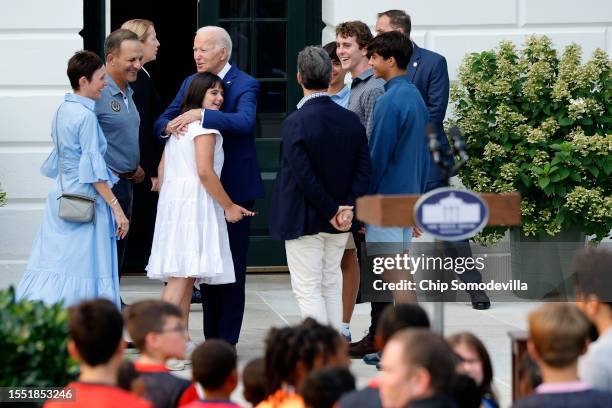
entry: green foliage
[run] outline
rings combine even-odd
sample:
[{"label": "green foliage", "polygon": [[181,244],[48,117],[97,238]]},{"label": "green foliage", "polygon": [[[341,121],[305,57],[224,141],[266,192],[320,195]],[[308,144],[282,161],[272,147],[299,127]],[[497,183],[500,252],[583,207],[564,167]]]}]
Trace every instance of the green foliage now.
[{"label": "green foliage", "polygon": [[6,203],[6,192],[5,192],[0,189],[0,207],[4,206]]},{"label": "green foliage", "polygon": [[[581,64],[582,49],[576,44],[568,45],[559,59],[548,36],[530,36],[520,52],[511,42],[501,42],[495,50],[467,55],[459,68],[458,81],[451,86],[451,100],[454,105],[454,117],[448,124],[458,126],[465,134],[471,159],[459,173],[463,184],[474,191],[501,193],[519,191],[522,197],[521,210],[523,231],[528,235],[553,235],[571,227],[577,227],[598,241],[608,236],[612,226],[612,61],[603,50],[597,48],[588,62]],[[495,243],[504,234],[505,228],[485,229],[480,238],[486,243]]]},{"label": "green foliage", "polygon": [[14,287],[0,291],[0,368],[0,387],[13,387],[17,386],[26,387],[63,386],[76,378],[78,367],[68,354],[66,345],[68,332],[67,324],[68,318],[67,310],[63,308],[61,304],[46,306],[40,301],[16,301]]}]

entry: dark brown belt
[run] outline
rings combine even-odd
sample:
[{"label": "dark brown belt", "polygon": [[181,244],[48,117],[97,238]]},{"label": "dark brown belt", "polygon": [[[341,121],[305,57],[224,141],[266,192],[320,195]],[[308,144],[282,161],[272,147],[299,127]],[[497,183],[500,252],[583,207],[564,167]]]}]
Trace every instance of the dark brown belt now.
[{"label": "dark brown belt", "polygon": [[129,172],[122,173],[116,172],[114,172],[119,178],[124,179],[130,179],[135,173],[135,171],[131,171]]}]

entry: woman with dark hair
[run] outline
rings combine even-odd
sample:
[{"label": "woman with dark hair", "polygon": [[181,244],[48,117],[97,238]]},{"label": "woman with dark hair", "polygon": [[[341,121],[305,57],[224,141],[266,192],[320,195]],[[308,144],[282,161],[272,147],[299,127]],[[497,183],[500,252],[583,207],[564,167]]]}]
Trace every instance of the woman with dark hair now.
[{"label": "woman with dark hair", "polygon": [[[169,137],[157,172],[161,186],[152,249],[147,268],[147,277],[167,282],[161,299],[175,304],[182,309],[184,326],[188,327],[191,294],[194,283],[221,284],[233,283],[235,279],[234,270],[230,249],[226,222],[236,222],[253,213],[233,203],[224,189],[219,179],[224,161],[223,140],[219,130],[203,128],[198,120],[189,124],[186,135]],[[216,75],[204,72],[196,74],[191,81],[181,106],[181,113],[192,109],[203,109],[219,110],[223,102],[223,91],[222,80]],[[187,353],[195,347],[191,342],[187,349]]]},{"label": "woman with dark hair", "polygon": [[492,385],[493,377],[493,370],[490,358],[485,346],[480,339],[470,332],[461,332],[450,336],[446,339],[455,353],[461,360],[458,367],[460,372],[469,376],[473,379],[479,387],[482,398],[482,408],[495,408],[499,407]]},{"label": "woman with dark hair", "polygon": [[[73,54],[68,63],[67,74],[74,93],[66,94],[54,117],[52,127],[53,150],[41,167],[41,174],[56,180],[49,194],[44,208],[42,225],[34,242],[26,270],[18,286],[17,297],[43,301],[49,305],[63,300],[65,306],[71,306],[81,301],[102,297],[109,299],[119,308],[119,285],[117,265],[116,237],[124,238],[128,231],[129,223],[110,188],[117,180],[104,161],[107,144],[94,110],[96,100],[100,98],[102,89],[106,86],[105,75],[106,71],[102,61],[94,52],[82,51]],[[67,221],[59,216],[59,199],[62,194],[75,194],[95,199],[95,216],[91,222]]]}]

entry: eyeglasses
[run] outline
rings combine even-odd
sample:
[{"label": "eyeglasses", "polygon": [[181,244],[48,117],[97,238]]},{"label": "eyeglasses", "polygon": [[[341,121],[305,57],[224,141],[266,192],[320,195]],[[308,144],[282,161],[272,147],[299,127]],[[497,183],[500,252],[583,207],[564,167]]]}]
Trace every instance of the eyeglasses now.
[{"label": "eyeglasses", "polygon": [[178,324],[176,327],[172,328],[165,329],[158,331],[157,332],[157,333],[176,332],[185,335],[188,333],[188,329],[182,324]]}]

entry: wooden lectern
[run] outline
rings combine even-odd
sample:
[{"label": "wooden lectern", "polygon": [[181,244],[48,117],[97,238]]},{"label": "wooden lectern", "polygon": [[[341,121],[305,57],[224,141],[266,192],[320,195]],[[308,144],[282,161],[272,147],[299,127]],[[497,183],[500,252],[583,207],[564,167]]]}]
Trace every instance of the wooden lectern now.
[{"label": "wooden lectern", "polygon": [[[385,227],[414,227],[413,210],[421,195],[372,195],[359,198],[356,203],[356,218],[365,223]],[[433,161],[441,170],[445,180],[444,186],[449,186],[450,177],[466,164],[469,158],[465,141],[459,129],[455,126],[451,127],[448,132],[450,145],[442,146],[436,127],[431,124],[426,128],[426,136],[428,140],[428,147]],[[518,192],[501,194],[487,193],[480,194],[481,199],[486,202],[489,212],[487,226],[517,226],[521,224],[520,204],[521,198]],[[444,303],[435,301],[432,319],[432,329],[442,335],[444,323]]]},{"label": "wooden lectern", "polygon": [[[413,208],[415,204],[420,197],[419,195],[374,195],[358,198],[356,205],[356,217],[361,221],[367,224],[371,224],[386,227],[413,227],[415,224],[413,218]],[[488,226],[513,226],[520,225],[521,221],[520,212],[520,203],[521,199],[519,193],[496,194],[490,193],[479,194],[488,205],[489,213]]]},{"label": "wooden lectern", "polygon": [[[365,223],[386,227],[411,227],[415,225],[413,217],[413,208],[420,195],[373,195],[359,198],[356,203],[356,218]],[[519,193],[496,194],[486,193],[480,195],[487,204],[489,211],[488,226],[516,226],[521,224],[520,207],[521,198]],[[432,329],[442,335],[444,323],[444,304],[437,301],[434,305],[432,320]],[[518,386],[518,362],[525,350],[524,343],[522,349],[518,350],[513,337],[513,400],[517,398]]]},{"label": "wooden lectern", "polygon": [[[416,195],[373,195],[359,198],[356,203],[356,218],[365,223],[385,227],[414,227],[413,208],[420,196]],[[480,195],[489,208],[488,226],[515,226],[521,224],[520,207],[521,198],[518,192],[502,194],[485,193]],[[443,303],[435,302],[432,323],[432,328],[437,332],[443,335],[444,314]]]}]

